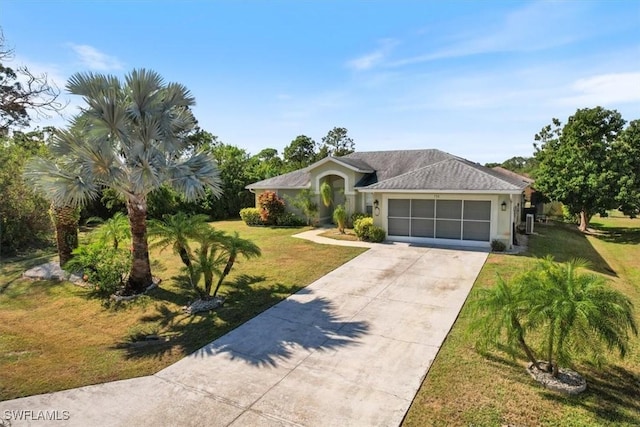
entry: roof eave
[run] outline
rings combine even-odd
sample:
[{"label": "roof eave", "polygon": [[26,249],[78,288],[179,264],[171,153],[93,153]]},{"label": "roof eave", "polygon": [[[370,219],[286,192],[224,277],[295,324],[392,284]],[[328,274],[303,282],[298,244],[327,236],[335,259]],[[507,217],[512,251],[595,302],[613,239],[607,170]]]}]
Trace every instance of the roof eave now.
[{"label": "roof eave", "polygon": [[444,194],[514,194],[521,195],[524,190],[513,189],[511,190],[476,190],[444,189],[385,189],[379,188],[375,189],[365,188],[357,188],[358,192],[369,193],[421,193]]}]

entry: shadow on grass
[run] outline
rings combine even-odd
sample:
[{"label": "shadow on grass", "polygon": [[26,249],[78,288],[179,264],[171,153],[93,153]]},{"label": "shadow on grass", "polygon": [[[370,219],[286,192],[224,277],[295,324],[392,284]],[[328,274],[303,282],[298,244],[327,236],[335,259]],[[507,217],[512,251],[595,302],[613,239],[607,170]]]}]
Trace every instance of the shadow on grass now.
[{"label": "shadow on grass", "polygon": [[582,394],[575,396],[566,396],[546,391],[542,394],[545,399],[559,402],[566,405],[582,408],[592,413],[600,419],[615,423],[626,423],[630,425],[640,425],[640,385],[640,377],[620,366],[610,365],[601,369],[591,367],[583,368],[580,373],[585,376],[587,383],[587,390]]},{"label": "shadow on grass", "polygon": [[554,222],[547,224],[536,224],[535,233],[534,238],[529,240],[529,247],[528,251],[518,256],[532,256],[541,258],[551,254],[557,262],[565,262],[575,258],[583,258],[589,262],[593,271],[609,276],[618,277],[617,274],[607,262],[595,249],[588,240],[585,234],[579,231],[575,225]]},{"label": "shadow on grass", "polygon": [[[329,350],[355,343],[368,329],[368,323],[343,321],[336,314],[331,301],[313,295],[312,291],[304,290],[291,299],[281,301],[299,288],[279,283],[271,286],[257,286],[266,279],[261,276],[242,275],[229,284],[230,288],[225,296],[226,302],[222,307],[213,312],[197,314],[193,316],[170,310],[166,304],[157,304],[157,313],[140,320],[158,325],[163,339],[150,343],[138,344],[126,341],[118,344],[118,348],[125,349],[128,358],[162,357],[169,352],[177,351],[185,355],[192,353],[198,357],[206,357],[222,353],[228,354],[231,359],[240,359],[257,366],[274,366],[293,357],[298,350]],[[266,316],[254,317],[277,303],[281,303]],[[240,329],[236,327],[246,322]]]},{"label": "shadow on grass", "polygon": [[614,227],[605,227],[602,223],[592,222],[589,226],[595,230],[592,234],[595,237],[599,239],[610,243],[625,244],[636,244],[640,243],[640,228]]}]

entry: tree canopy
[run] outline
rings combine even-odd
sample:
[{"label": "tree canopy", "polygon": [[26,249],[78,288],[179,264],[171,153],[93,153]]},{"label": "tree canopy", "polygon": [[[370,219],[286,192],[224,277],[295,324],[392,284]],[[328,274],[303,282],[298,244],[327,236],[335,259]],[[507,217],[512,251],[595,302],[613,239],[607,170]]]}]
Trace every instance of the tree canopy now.
[{"label": "tree canopy", "polygon": [[[630,213],[635,202],[637,212],[637,201],[638,183],[635,177],[628,179],[635,163],[637,171],[637,160],[625,160],[632,156],[634,147],[638,147],[635,125],[628,131],[623,132],[625,121],[617,111],[596,107],[577,110],[567,121],[564,127],[559,120],[554,118],[551,124],[544,127],[535,137],[535,157],[539,164],[536,174],[535,188],[553,200],[561,201],[572,214],[580,215],[580,230],[585,231],[593,214],[604,214],[610,209],[623,207]],[[633,201],[632,194],[636,194],[636,202]]]}]

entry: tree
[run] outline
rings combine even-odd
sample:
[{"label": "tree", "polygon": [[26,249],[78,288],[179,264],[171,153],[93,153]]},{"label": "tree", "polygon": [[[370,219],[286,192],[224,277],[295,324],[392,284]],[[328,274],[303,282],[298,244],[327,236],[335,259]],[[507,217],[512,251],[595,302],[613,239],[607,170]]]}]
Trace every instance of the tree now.
[{"label": "tree", "polygon": [[535,157],[529,157],[515,156],[500,163],[488,163],[484,166],[491,168],[498,166],[516,173],[528,176],[534,175],[537,168],[537,161]]},{"label": "tree", "polygon": [[232,236],[224,236],[221,240],[221,245],[225,253],[227,260],[224,269],[221,273],[212,297],[216,297],[218,291],[224,280],[231,271],[239,255],[248,259],[261,256],[261,250],[256,244],[249,240],[240,237],[236,230]]},{"label": "tree", "polygon": [[595,213],[604,214],[615,206],[615,199],[618,193],[618,175],[611,156],[613,143],[621,132],[625,122],[618,112],[597,107],[589,109],[579,109],[562,128],[559,119],[553,119],[553,123],[543,128],[535,137],[535,158],[540,163],[536,176],[536,189],[551,199],[561,201],[571,213],[580,215],[580,231],[586,231],[591,218]]},{"label": "tree", "polygon": [[334,210],[332,215],[333,219],[336,224],[338,229],[341,234],[345,234],[345,229],[348,216],[344,206],[339,204]]},{"label": "tree", "polygon": [[[471,304],[475,314],[474,330],[481,336],[480,343],[496,344],[505,333],[508,347],[511,351],[516,343],[522,348],[533,365],[556,376],[559,372],[559,363],[568,364],[577,351],[591,350],[591,354],[597,358],[604,345],[608,350],[617,349],[623,358],[628,350],[629,330],[636,336],[638,332],[631,301],[621,293],[609,287],[602,276],[581,272],[588,264],[584,261],[575,259],[565,263],[556,263],[551,256],[537,261],[533,269],[515,278],[510,286],[500,278],[494,288],[479,291],[477,299]],[[543,334],[541,352],[547,355],[546,364],[540,364],[531,348],[525,341],[526,334],[533,331]]]},{"label": "tree", "polygon": [[13,51],[5,46],[5,37],[0,28],[0,135],[7,135],[10,128],[28,126],[30,122],[29,110],[41,115],[48,116],[48,113],[58,112],[66,105],[58,100],[61,91],[52,83],[48,81],[47,74],[35,75],[26,67],[20,67],[15,70],[3,64],[13,58]]},{"label": "tree", "polygon": [[136,69],[126,75],[123,81],[114,76],[79,72],[70,78],[67,88],[71,94],[82,96],[87,105],[83,111],[71,121],[70,129],[57,131],[50,149],[59,161],[53,163],[39,157],[29,164],[25,173],[35,187],[47,194],[58,204],[81,205],[98,196],[101,188],[112,188],[125,199],[132,236],[132,264],[127,283],[127,291],[133,293],[143,292],[152,282],[147,237],[147,202],[149,194],[164,184],[179,192],[189,201],[203,196],[208,188],[218,197],[221,193],[218,172],[213,157],[203,152],[188,152],[187,135],[194,130],[196,121],[190,109],[195,102],[189,91],[178,83],[165,83],[159,74],[145,69]]},{"label": "tree", "polygon": [[[38,135],[39,144],[22,144],[18,142],[20,135],[15,133],[9,138],[0,136],[0,255],[15,253],[33,246],[44,244],[50,244],[50,235],[52,230],[49,212],[50,204],[46,199],[32,190],[26,183],[22,176],[25,164],[27,160],[37,154],[46,156],[47,152],[42,135]],[[35,130],[34,134],[40,133]]]},{"label": "tree", "polygon": [[313,163],[316,159],[316,142],[308,136],[303,135],[299,135],[285,148],[283,154],[285,166],[287,171],[291,171],[303,168]]},{"label": "tree", "polygon": [[613,147],[613,154],[615,157],[614,166],[617,170],[619,190],[616,199],[618,209],[625,214],[633,218],[637,216],[640,212],[640,120],[633,120],[625,130],[620,134]]},{"label": "tree", "polygon": [[312,225],[312,221],[315,219],[318,214],[318,206],[315,200],[315,195],[312,190],[308,189],[303,189],[298,192],[295,198],[291,198],[291,204],[295,207],[299,209],[305,216],[307,220],[307,225]]},{"label": "tree", "polygon": [[111,243],[112,248],[118,250],[120,243],[131,238],[130,230],[127,217],[121,212],[116,212],[113,217],[104,221],[100,218],[95,217],[87,219],[87,223],[96,222],[100,222],[99,226],[92,234],[101,244],[106,245]]},{"label": "tree", "polygon": [[333,202],[333,190],[331,186],[328,182],[325,181],[321,184],[320,189],[320,194],[322,202],[325,207],[330,207]]},{"label": "tree", "polygon": [[336,157],[343,156],[355,152],[355,145],[353,139],[347,136],[347,129],[342,127],[334,127],[326,136],[322,138],[322,143],[326,153],[323,157],[330,155]]},{"label": "tree", "polygon": [[255,168],[254,174],[257,180],[261,180],[280,175],[284,172],[284,165],[283,160],[279,157],[277,149],[267,148],[262,150],[257,155],[253,156]]}]

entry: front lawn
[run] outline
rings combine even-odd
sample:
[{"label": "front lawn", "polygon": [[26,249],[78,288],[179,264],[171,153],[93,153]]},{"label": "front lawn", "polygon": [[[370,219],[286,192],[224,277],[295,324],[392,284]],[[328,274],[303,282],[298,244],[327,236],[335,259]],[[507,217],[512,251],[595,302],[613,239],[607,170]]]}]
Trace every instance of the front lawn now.
[{"label": "front lawn", "polygon": [[[403,426],[439,426],[462,425],[487,426],[511,425],[518,426],[597,426],[640,425],[640,338],[633,337],[627,358],[621,360],[613,355],[607,355],[607,362],[600,370],[585,360],[578,360],[575,369],[587,377],[588,390],[577,397],[567,397],[545,390],[525,372],[524,358],[515,361],[504,353],[496,350],[482,356],[473,348],[476,338],[468,332],[471,319],[468,304],[475,296],[473,291],[437,356],[404,421]],[[591,236],[584,236],[572,227],[560,224],[536,225],[536,235],[531,238],[528,252],[520,255],[491,254],[474,285],[474,289],[494,285],[497,272],[506,279],[530,267],[536,258],[551,254],[560,262],[579,256],[592,262],[592,270],[611,279],[611,285],[625,294],[634,301],[636,320],[640,325],[640,219],[632,220],[615,217],[606,219],[594,218],[592,225],[598,231]]]},{"label": "front lawn", "polygon": [[[241,258],[219,292],[228,299],[221,309],[204,315],[188,316],[182,314],[181,307],[190,301],[178,278],[181,265],[179,258],[168,249],[162,252],[152,251],[153,273],[163,279],[160,287],[135,302],[120,308],[104,308],[100,300],[89,297],[88,290],[70,283],[35,282],[19,277],[26,268],[46,262],[55,256],[51,253],[32,257],[2,261],[0,268],[0,400],[54,391],[91,384],[153,374],[246,321],[364,251],[360,248],[320,245],[290,236],[301,230],[248,227],[240,221],[213,222],[215,227],[228,232],[238,231],[242,237],[253,240],[262,250],[262,257],[248,261]],[[158,335],[161,340],[148,344],[134,341],[146,335]]]}]

